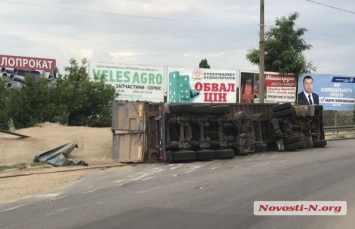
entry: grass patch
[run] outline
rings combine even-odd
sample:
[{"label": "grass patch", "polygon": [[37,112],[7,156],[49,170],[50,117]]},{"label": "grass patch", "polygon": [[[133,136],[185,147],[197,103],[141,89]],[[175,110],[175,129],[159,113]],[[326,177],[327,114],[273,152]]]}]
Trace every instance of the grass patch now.
[{"label": "grass patch", "polygon": [[21,170],[26,169],[32,167],[48,167],[49,165],[45,162],[32,162],[32,163],[28,165],[29,164],[23,163],[11,165],[0,165],[0,172],[3,172],[7,170]]},{"label": "grass patch", "polygon": [[42,166],[47,166],[49,165],[45,162],[32,162],[31,165],[33,167],[37,166],[44,167]]},{"label": "grass patch", "polygon": [[10,169],[14,169],[17,168],[17,165],[12,165],[10,166],[0,166],[0,172]]},{"label": "grass patch", "polygon": [[7,166],[8,165],[2,166],[0,166],[0,172],[2,172],[6,170],[14,169],[23,170],[21,169],[26,169],[27,167],[26,163],[20,163],[22,164],[18,164]]}]

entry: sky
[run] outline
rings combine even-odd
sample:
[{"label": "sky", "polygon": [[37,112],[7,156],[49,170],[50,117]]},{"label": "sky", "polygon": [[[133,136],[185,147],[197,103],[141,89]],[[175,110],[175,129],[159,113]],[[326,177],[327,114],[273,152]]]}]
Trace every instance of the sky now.
[{"label": "sky", "polygon": [[[0,54],[56,59],[60,73],[64,73],[64,67],[69,65],[69,61],[72,57],[78,61],[85,57],[88,61],[143,65],[197,68],[201,59],[207,59],[212,69],[249,70],[257,70],[258,66],[250,63],[246,58],[247,49],[259,47],[260,0],[181,0],[177,1],[165,0],[49,0],[0,0]],[[300,15],[296,22],[296,27],[303,27],[309,29],[303,37],[305,41],[313,47],[305,52],[307,61],[312,62],[317,69],[316,73],[355,76],[355,1],[347,0],[332,1],[328,0],[265,0],[265,31],[275,24],[276,19],[298,11]]]}]

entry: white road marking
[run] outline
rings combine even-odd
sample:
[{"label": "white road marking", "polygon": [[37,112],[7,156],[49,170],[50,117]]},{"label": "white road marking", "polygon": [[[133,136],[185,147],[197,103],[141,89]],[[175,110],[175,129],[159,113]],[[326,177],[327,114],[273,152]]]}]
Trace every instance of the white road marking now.
[{"label": "white road marking", "polygon": [[85,194],[91,193],[97,190],[95,189],[91,189],[93,190],[90,190],[82,193]]},{"label": "white road marking", "polygon": [[145,177],[150,176],[157,173],[164,171],[164,169],[155,169],[149,172],[139,176],[135,178],[131,179],[131,181],[135,181],[142,180],[142,178],[147,178]]},{"label": "white road marking", "polygon": [[152,179],[154,177],[148,177],[144,179],[142,179],[142,181],[146,181]]},{"label": "white road marking", "polygon": [[114,183],[119,183],[123,181],[124,181],[124,179],[120,179],[113,182]]},{"label": "white road marking", "polygon": [[0,211],[0,213],[9,211],[22,207],[27,205],[19,205],[14,207],[6,209]]},{"label": "white road marking", "polygon": [[59,196],[59,197],[51,199],[53,201],[54,201],[65,198],[67,196]]},{"label": "white road marking", "polygon": [[70,208],[62,208],[64,209],[60,209],[57,211],[52,212],[48,214],[47,215],[47,216],[54,215],[67,210]]},{"label": "white road marking", "polygon": [[44,199],[53,198],[58,196],[62,194],[60,193],[49,193],[51,194],[46,194],[34,196],[34,198],[40,199]]},{"label": "white road marking", "polygon": [[177,164],[179,165],[174,165],[176,166],[169,168],[172,170],[176,169],[182,166],[182,164]]},{"label": "white road marking", "polygon": [[193,172],[193,171],[198,169],[211,163],[213,163],[211,162],[213,161],[209,162],[199,165],[194,166],[193,168],[183,173],[188,173]]},{"label": "white road marking", "polygon": [[211,162],[207,162],[199,165],[192,166],[192,169],[190,166],[190,169],[186,171],[179,174],[174,174],[173,176],[175,177],[181,175],[190,173],[200,168],[209,164],[213,162],[212,160]]}]

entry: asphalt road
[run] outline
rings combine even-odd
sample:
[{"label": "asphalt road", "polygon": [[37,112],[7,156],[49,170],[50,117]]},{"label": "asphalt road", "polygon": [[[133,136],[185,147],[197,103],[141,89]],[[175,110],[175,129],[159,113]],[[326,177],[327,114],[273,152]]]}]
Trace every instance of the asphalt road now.
[{"label": "asphalt road", "polygon": [[[90,175],[70,186],[52,193],[31,197],[14,202],[0,205],[0,228],[133,228],[165,229],[182,228],[301,228],[355,228],[355,140],[329,142],[327,147],[293,152],[273,152],[259,153],[227,160],[178,164],[143,164],[118,173],[113,173],[108,170],[104,175]],[[253,201],[347,201],[347,216],[255,216],[253,210]]]}]

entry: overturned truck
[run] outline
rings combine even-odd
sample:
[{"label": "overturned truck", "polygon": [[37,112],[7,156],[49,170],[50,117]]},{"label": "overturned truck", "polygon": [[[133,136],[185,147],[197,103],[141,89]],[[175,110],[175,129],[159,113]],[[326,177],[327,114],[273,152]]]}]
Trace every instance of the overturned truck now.
[{"label": "overturned truck", "polygon": [[324,137],[322,114],[323,107],[318,105],[305,106],[301,105],[293,105],[289,103],[279,104],[169,104],[155,104],[140,102],[131,102],[115,101],[112,108],[113,116],[112,122],[113,142],[113,158],[123,162],[155,162],[159,161],[170,162],[176,162],[200,160],[230,159],[237,155],[247,154],[260,151],[286,151],[325,146],[327,143]]}]

